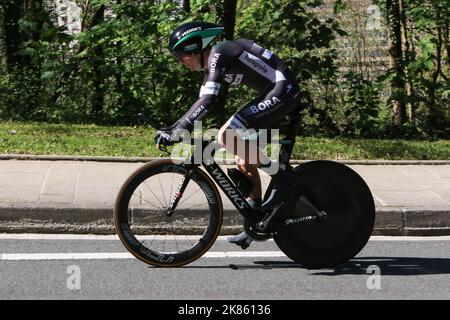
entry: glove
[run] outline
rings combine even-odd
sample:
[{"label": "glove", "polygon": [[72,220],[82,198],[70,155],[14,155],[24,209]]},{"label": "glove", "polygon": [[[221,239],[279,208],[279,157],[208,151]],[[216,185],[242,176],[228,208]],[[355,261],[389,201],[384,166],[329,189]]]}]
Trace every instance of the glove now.
[{"label": "glove", "polygon": [[171,137],[172,133],[169,131],[157,131],[157,133],[155,137],[155,143],[158,149],[160,146],[164,146],[164,147],[172,145],[174,143],[171,141]]}]

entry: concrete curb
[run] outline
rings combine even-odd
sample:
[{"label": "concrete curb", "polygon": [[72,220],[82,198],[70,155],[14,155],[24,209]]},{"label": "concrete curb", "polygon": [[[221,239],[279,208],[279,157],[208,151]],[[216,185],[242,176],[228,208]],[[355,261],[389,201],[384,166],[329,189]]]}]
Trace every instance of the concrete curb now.
[{"label": "concrete curb", "polygon": [[[125,163],[148,162],[163,158],[157,157],[118,157],[96,156],[71,156],[49,155],[38,155],[16,154],[0,154],[0,160],[20,160],[43,161],[85,161],[108,162],[120,162]],[[450,160],[337,160],[331,159],[331,160],[350,165],[450,165]],[[296,160],[294,159],[289,162],[295,164],[299,164],[312,161],[313,160]],[[234,164],[232,160],[228,160],[226,161],[218,161],[219,164]]]},{"label": "concrete curb", "polygon": [[[0,204],[0,232],[17,233],[62,233],[85,234],[115,234],[113,215],[113,207],[107,206],[94,208],[90,207],[70,206],[22,206]],[[399,208],[377,207],[375,227],[372,235],[403,236],[435,236],[450,235],[450,211],[446,208],[436,208],[432,209],[420,208]],[[242,218],[236,210],[229,210],[225,209],[224,218],[221,234],[223,235],[236,233],[242,229]],[[195,221],[188,222],[183,219],[179,232],[183,234],[190,234],[195,233]]]}]

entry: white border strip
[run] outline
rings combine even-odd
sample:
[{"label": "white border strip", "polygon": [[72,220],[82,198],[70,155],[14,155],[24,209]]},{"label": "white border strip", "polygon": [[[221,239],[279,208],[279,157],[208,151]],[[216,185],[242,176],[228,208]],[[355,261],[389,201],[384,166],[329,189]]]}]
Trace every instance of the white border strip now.
[{"label": "white border strip", "polygon": [[128,259],[135,258],[129,253],[22,253],[18,254],[0,254],[0,261],[10,261],[33,260],[89,260],[112,259]]},{"label": "white border strip", "polygon": [[[25,234],[0,234],[0,240],[92,240],[90,241],[101,240],[110,241],[119,240],[118,235],[94,235],[72,234],[36,234],[29,233]],[[372,236],[369,241],[450,241],[450,236]],[[141,236],[140,239],[171,240],[176,240],[180,241],[185,240],[197,240],[201,236],[191,235],[168,235],[170,236],[162,235]],[[216,240],[222,241],[226,241],[229,236],[219,236]],[[268,240],[273,242],[273,239]]]},{"label": "white border strip", "polygon": [[[116,259],[136,259],[132,254],[123,252],[125,253],[25,253],[15,254],[17,253],[0,254],[0,261],[27,261],[34,260],[32,261],[42,260],[46,261],[51,260],[93,260]],[[201,258],[250,258],[261,257],[259,258],[268,257],[287,257],[280,251],[236,251],[214,252],[206,252]]]}]

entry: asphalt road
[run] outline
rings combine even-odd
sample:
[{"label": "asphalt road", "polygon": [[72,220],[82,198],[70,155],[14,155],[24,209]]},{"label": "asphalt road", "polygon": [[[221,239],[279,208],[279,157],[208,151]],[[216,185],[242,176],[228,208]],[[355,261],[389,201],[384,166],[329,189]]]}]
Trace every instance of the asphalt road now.
[{"label": "asphalt road", "polygon": [[337,269],[308,270],[292,262],[280,252],[273,241],[255,243],[246,251],[228,244],[223,237],[219,239],[206,256],[185,267],[173,269],[161,269],[148,266],[129,255],[119,240],[115,236],[29,235],[5,235],[0,235],[0,299],[176,299],[180,300],[215,299],[275,300],[322,299],[450,299],[450,237],[416,238],[392,237],[374,237],[357,257]]}]

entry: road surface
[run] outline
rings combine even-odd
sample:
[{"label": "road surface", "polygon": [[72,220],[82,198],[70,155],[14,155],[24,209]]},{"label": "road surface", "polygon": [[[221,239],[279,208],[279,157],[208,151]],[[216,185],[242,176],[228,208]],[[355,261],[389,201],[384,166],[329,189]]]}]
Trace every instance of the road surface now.
[{"label": "road surface", "polygon": [[291,261],[280,252],[273,241],[254,243],[246,252],[236,246],[228,244],[225,237],[220,237],[206,255],[188,266],[172,269],[155,268],[147,265],[131,256],[116,236],[51,235],[29,234],[2,234],[0,238],[0,299],[201,299],[289,300],[306,299],[450,299],[450,237],[373,237],[356,258],[336,269],[307,270]]}]

